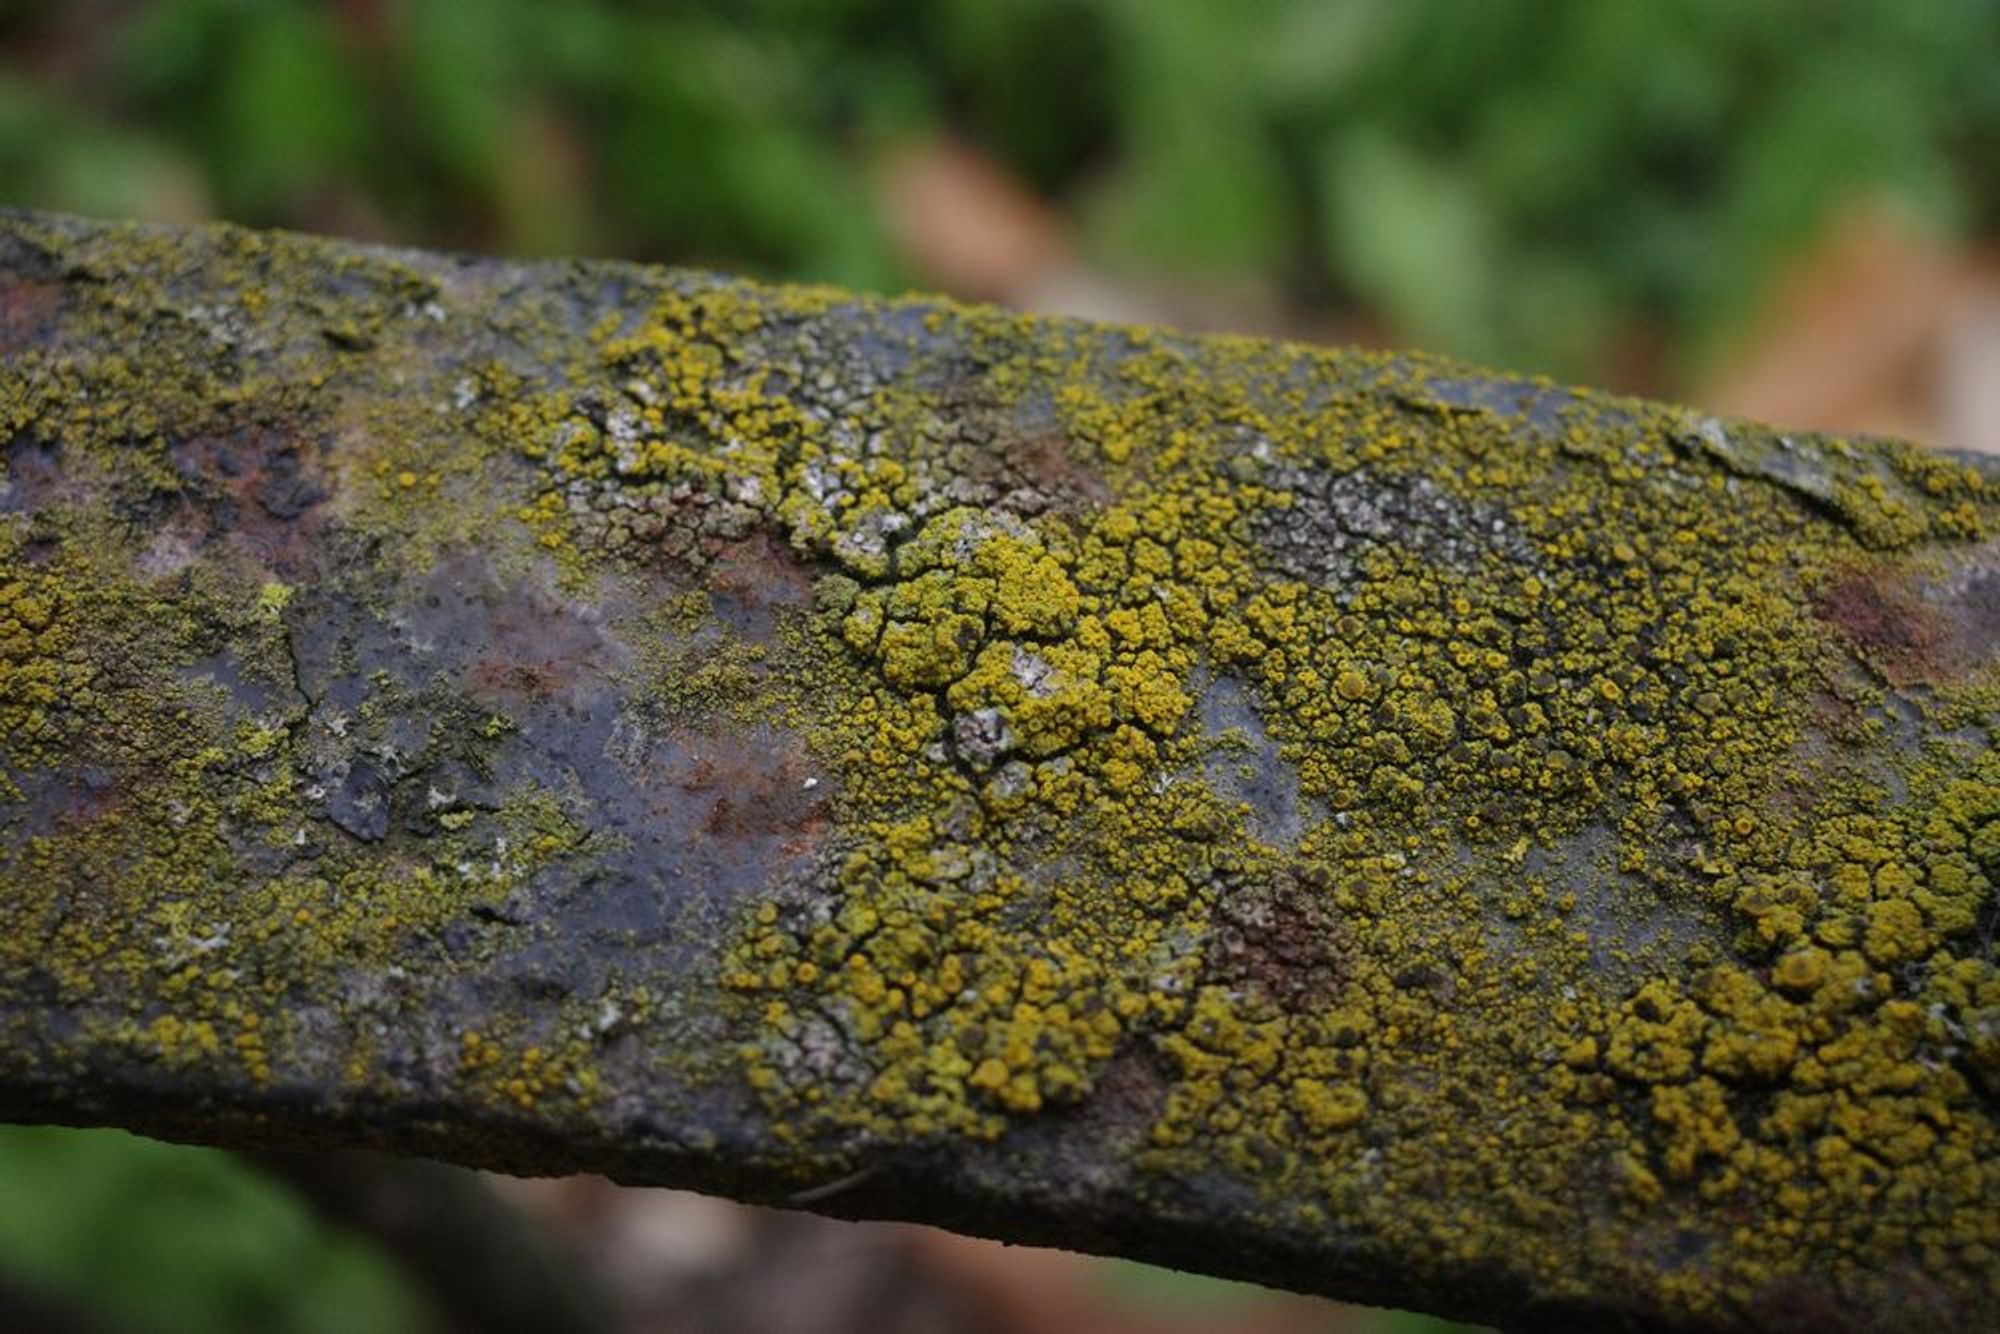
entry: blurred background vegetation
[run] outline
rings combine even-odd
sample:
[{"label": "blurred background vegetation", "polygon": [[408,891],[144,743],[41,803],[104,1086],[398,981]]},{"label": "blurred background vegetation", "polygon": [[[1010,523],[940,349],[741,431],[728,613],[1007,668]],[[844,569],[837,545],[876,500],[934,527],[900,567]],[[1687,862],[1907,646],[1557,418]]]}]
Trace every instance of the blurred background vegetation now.
[{"label": "blurred background vegetation", "polygon": [[[917,285],[1043,309],[1432,348],[1515,369],[1681,396],[1802,424],[1897,430],[1974,445],[2000,443],[2000,170],[2000,0],[1653,0],[920,0],[714,0],[710,3],[507,0],[0,0],[0,202],[118,217],[210,218],[518,255],[592,252],[894,291]],[[899,1230],[835,1229],[688,1197],[573,1181],[549,1187],[490,1182],[495,1206],[539,1220],[608,1291],[616,1329],[1434,1330],[1435,1321],[1351,1312],[1221,1284]],[[334,1221],[254,1164],[114,1134],[0,1129],[0,1327],[181,1331],[455,1329],[448,1276],[413,1280],[393,1230]]]},{"label": "blurred background vegetation", "polygon": [[24,1333],[72,1328],[144,1331],[264,1331],[270,1334],[330,1334],[354,1329],[380,1334],[414,1334],[426,1328],[421,1300],[381,1251],[366,1239],[322,1222],[293,1194],[225,1154],[163,1144],[116,1132],[80,1132],[41,1127],[0,1127],[0,1276],[13,1296],[0,1293],[0,1327]]}]

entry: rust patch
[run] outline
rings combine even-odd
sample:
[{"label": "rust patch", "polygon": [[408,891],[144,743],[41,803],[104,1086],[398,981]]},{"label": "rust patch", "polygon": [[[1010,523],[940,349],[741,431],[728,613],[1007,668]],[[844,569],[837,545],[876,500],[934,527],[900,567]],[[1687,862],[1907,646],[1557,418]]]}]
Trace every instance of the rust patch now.
[{"label": "rust patch", "polygon": [[1854,568],[1842,572],[1812,598],[1815,614],[1839,631],[1857,654],[1896,686],[1943,682],[1989,666],[2000,648],[2000,546],[1988,544],[1939,574],[1919,576],[1907,570]]},{"label": "rust patch", "polygon": [[77,827],[94,825],[124,809],[127,804],[127,795],[123,785],[111,771],[88,765],[69,782],[52,787],[42,804],[51,824],[56,827]]},{"label": "rust patch", "polygon": [[[598,675],[604,641],[595,628],[553,609],[544,609],[541,622],[517,620],[508,614],[520,609],[503,606],[495,611],[493,648],[476,656],[465,668],[466,687],[475,698],[543,701],[573,696]],[[528,634],[531,624],[538,624],[542,634]]]},{"label": "rust patch", "polygon": [[772,747],[747,746],[736,736],[710,734],[683,739],[682,748],[666,765],[641,779],[665,782],[685,798],[707,805],[698,825],[703,833],[723,839],[779,837],[783,852],[803,851],[825,825],[823,780],[796,737],[774,734]]},{"label": "rust patch", "polygon": [[1929,610],[1910,601],[1888,574],[1849,570],[1814,598],[1815,612],[1838,629],[1861,654],[1893,678],[1905,680],[1929,675],[1922,667],[1944,636]]},{"label": "rust patch", "polygon": [[249,429],[221,435],[193,437],[176,443],[169,452],[176,472],[188,485],[211,533],[247,547],[266,566],[283,575],[295,575],[311,568],[323,524],[317,510],[327,494],[317,470],[297,441],[270,429]]},{"label": "rust patch", "polygon": [[0,448],[0,462],[4,462],[4,470],[0,470],[0,513],[37,513],[58,497],[62,474],[59,447],[51,442],[22,436]]},{"label": "rust patch", "polygon": [[1075,513],[1110,503],[1111,489],[1101,477],[1078,462],[1062,434],[1048,432],[1032,436],[1010,445],[1003,454],[1007,471],[1020,481],[1021,488],[1004,499],[1009,506],[1029,513],[1051,508],[1059,513]]},{"label": "rust patch", "polygon": [[754,639],[768,639],[775,629],[776,616],[780,611],[806,608],[812,604],[814,580],[811,571],[788,547],[764,532],[730,544],[716,553],[706,579],[716,615],[738,633]]},{"label": "rust patch", "polygon": [[1207,973],[1217,982],[1248,987],[1290,1013],[1337,993],[1347,973],[1348,932],[1336,908],[1332,908],[1324,873],[1315,867],[1304,867],[1227,889],[1217,903],[1211,920],[1213,930],[1205,962]]},{"label": "rust patch", "polygon": [[23,278],[0,280],[0,353],[14,353],[42,345],[52,334],[61,304],[63,286],[57,282]]},{"label": "rust patch", "polygon": [[778,730],[758,728],[745,735],[683,731],[661,738],[642,755],[631,780],[642,801],[650,833],[711,866],[704,883],[766,893],[782,879],[781,870],[795,865],[818,847],[829,826],[830,786],[798,736]]},{"label": "rust patch", "polygon": [[628,655],[587,615],[538,589],[498,585],[484,566],[468,560],[446,561],[431,577],[424,598],[423,628],[428,635],[445,634],[476,650],[462,670],[467,692],[484,702],[576,701],[599,688],[606,671],[622,664]]}]

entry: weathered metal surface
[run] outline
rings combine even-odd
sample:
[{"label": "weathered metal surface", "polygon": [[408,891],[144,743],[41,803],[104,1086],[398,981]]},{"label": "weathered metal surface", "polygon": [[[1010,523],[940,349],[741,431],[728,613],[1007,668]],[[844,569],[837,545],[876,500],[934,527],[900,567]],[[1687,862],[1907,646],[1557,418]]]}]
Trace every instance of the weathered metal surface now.
[{"label": "weathered metal surface", "polygon": [[2000,984],[1995,971],[2000,472],[1895,444],[1806,437],[1422,360],[1023,319],[931,301],[889,302],[609,263],[505,264],[241,232],[120,227],[10,214],[0,231],[0,1113],[232,1143],[371,1146],[529,1172],[575,1169],[1144,1257],[1293,1287],[1537,1327],[1974,1328],[2000,1303]]}]

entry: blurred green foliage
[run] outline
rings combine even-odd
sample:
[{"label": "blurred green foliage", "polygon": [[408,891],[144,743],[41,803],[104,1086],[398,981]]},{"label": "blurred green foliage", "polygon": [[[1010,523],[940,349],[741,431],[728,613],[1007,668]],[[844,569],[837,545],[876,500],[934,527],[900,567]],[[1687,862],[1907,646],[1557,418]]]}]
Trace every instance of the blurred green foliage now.
[{"label": "blurred green foliage", "polygon": [[154,1142],[119,1132],[0,1126],[0,1280],[87,1315],[91,1327],[145,1334],[329,1334],[360,1329],[376,1334],[415,1334],[430,1327],[424,1308],[399,1271],[371,1243],[320,1221],[283,1186],[268,1181],[227,1154]]},{"label": "blurred green foliage", "polygon": [[523,252],[587,251],[712,264],[879,288],[906,284],[873,201],[873,173],[890,145],[947,129],[970,140],[1064,207],[1098,267],[1160,276],[1263,277],[1303,306],[1363,305],[1406,339],[1490,361],[1580,375],[1601,371],[1637,329],[1662,332],[1685,370],[1740,324],[1780,266],[1856,195],[1886,193],[1938,230],[1966,233],[2000,224],[2000,5],[1993,0],[1650,0],[1486,0],[729,0],[658,4],[524,0],[0,0],[0,200],[106,214],[212,210],[236,219]]}]

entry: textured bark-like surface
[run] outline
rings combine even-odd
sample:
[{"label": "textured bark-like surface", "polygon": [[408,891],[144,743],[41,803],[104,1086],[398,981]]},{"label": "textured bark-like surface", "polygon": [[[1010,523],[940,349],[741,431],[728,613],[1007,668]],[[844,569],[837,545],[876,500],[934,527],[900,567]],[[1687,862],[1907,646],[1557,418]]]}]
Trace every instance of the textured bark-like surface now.
[{"label": "textured bark-like surface", "polygon": [[1542,1328],[1975,1328],[2000,1302],[2000,988],[1993,951],[2000,856],[2000,471],[1897,444],[1808,437],[1421,360],[1068,323],[607,263],[504,264],[245,232],[105,226],[11,213],[0,232],[0,1113],[234,1144],[367,1146],[535,1173],[573,1169],[1142,1257],[1286,1286]]}]

